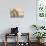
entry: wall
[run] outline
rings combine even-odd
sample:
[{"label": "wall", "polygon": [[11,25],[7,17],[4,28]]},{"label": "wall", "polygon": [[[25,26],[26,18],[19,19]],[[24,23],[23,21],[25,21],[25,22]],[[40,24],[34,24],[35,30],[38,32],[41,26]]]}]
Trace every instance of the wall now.
[{"label": "wall", "polygon": [[[0,0],[0,34],[2,34],[9,31],[6,29],[10,29],[9,28],[18,26],[19,27],[19,31],[22,32],[30,32],[31,37],[32,35],[32,30],[30,26],[33,24],[36,24],[36,0]],[[22,18],[11,18],[10,15],[10,8],[15,8],[13,7],[18,7],[23,8],[24,12],[24,17]]]}]

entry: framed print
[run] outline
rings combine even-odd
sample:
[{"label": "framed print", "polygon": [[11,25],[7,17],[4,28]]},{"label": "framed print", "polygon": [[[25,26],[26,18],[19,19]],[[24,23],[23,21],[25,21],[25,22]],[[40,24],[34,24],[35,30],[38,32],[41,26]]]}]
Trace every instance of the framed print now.
[{"label": "framed print", "polygon": [[24,12],[22,8],[14,8],[10,9],[10,16],[13,17],[23,17],[24,16]]},{"label": "framed print", "polygon": [[37,15],[40,17],[46,17],[46,0],[37,0]]},{"label": "framed print", "polygon": [[39,25],[46,25],[45,22],[46,24],[46,0],[37,0],[36,9],[37,9],[36,20],[36,24]]}]

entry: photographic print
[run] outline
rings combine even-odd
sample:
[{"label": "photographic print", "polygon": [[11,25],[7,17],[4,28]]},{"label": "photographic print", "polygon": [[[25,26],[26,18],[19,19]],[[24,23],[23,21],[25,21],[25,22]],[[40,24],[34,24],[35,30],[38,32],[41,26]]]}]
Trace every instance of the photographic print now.
[{"label": "photographic print", "polygon": [[24,12],[22,8],[14,8],[10,9],[10,16],[13,17],[23,17],[24,16]]}]

